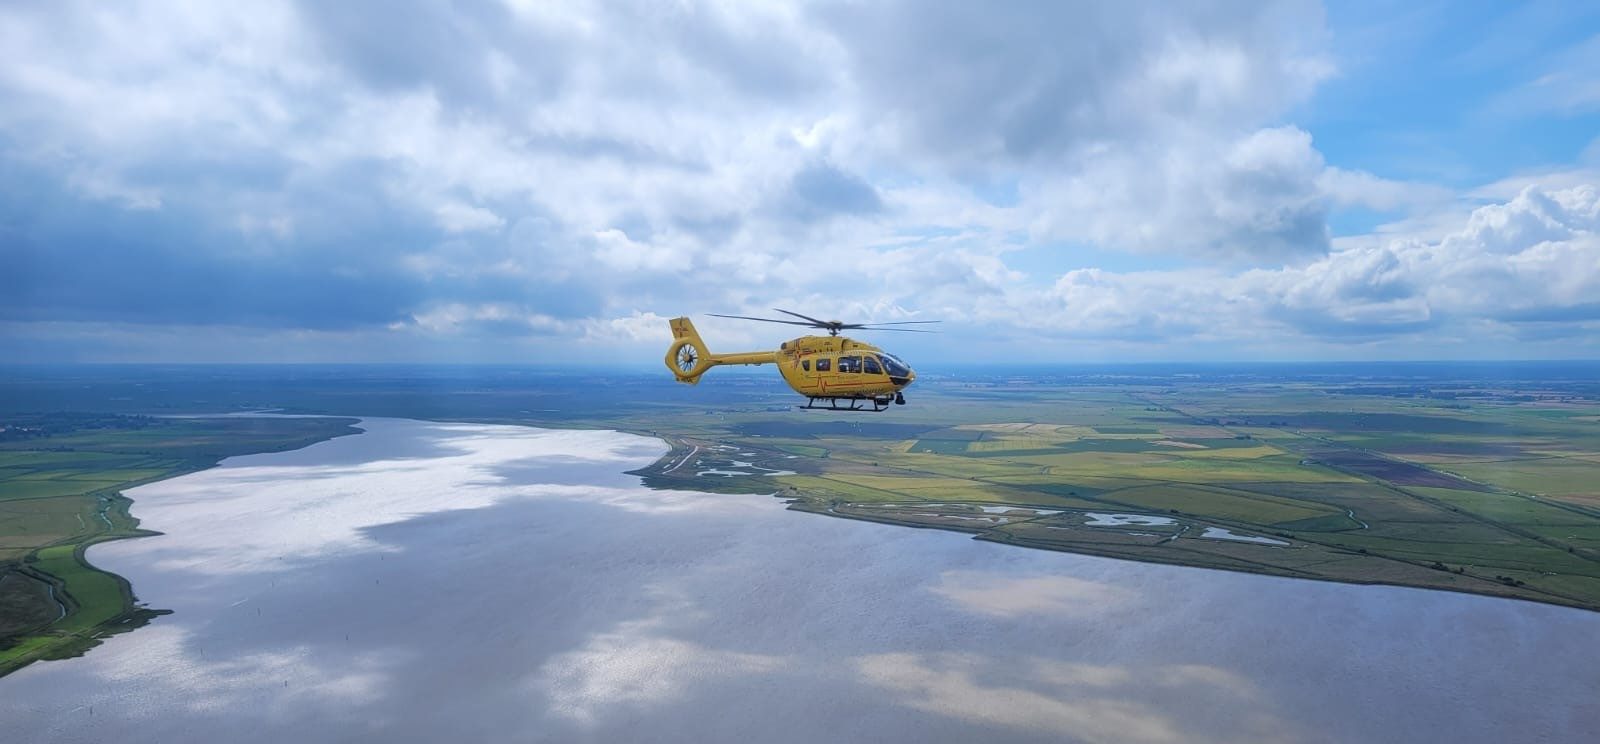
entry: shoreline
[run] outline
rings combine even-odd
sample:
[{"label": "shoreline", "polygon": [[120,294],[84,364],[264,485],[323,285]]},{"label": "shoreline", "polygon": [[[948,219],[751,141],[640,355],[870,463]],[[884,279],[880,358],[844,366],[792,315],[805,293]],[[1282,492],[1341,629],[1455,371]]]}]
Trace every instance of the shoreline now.
[{"label": "shoreline", "polygon": [[[0,714],[21,737],[97,740],[119,730],[131,741],[232,737],[237,741],[312,740],[328,736],[436,738],[452,731],[537,731],[550,740],[625,739],[641,730],[670,730],[686,741],[755,736],[781,729],[804,741],[859,736],[1004,740],[1074,735],[1083,720],[1103,720],[1106,742],[1129,732],[1118,710],[1168,720],[1187,737],[1223,740],[1326,738],[1355,741],[1438,732],[1461,741],[1496,741],[1526,730],[1551,731],[1553,740],[1584,740],[1567,710],[1588,711],[1593,652],[1547,657],[1594,628],[1594,615],[1450,595],[1280,581],[1098,557],[992,547],[925,532],[797,517],[766,493],[729,496],[651,491],[621,472],[647,466],[671,449],[657,437],[551,427],[454,425],[366,419],[367,435],[285,454],[245,459],[132,494],[146,523],[166,533],[160,540],[123,542],[91,557],[128,577],[147,599],[176,612],[69,662],[36,665],[0,681]],[[922,694],[928,681],[949,680],[974,721],[960,730]],[[1017,728],[1016,712],[1071,705],[1074,714]],[[1460,717],[1461,696],[1484,700],[1482,721]],[[638,697],[658,681],[671,682],[668,697]],[[1297,728],[1255,726],[1265,715]]]},{"label": "shoreline", "polygon": [[[67,538],[36,547],[14,563],[0,564],[0,570],[44,584],[50,597],[63,610],[54,620],[0,640],[0,677],[4,677],[35,662],[72,658],[83,655],[110,636],[134,630],[171,611],[143,607],[131,583],[123,576],[96,566],[87,555],[89,548],[114,541],[162,535],[157,531],[139,528],[140,520],[132,515],[133,501],[124,491],[212,469],[233,457],[298,450],[341,437],[363,433],[358,416],[315,416],[348,421],[353,431],[335,431],[308,441],[218,457],[208,462],[196,459],[158,475],[129,480],[82,494],[105,502],[95,513],[104,521],[105,529]],[[233,413],[210,416],[171,417],[184,419],[243,418]],[[107,581],[114,586],[115,599],[107,595]],[[48,450],[10,450],[23,453]],[[41,497],[39,498],[76,498],[80,496]]]},{"label": "shoreline", "polygon": [[[807,501],[772,493],[773,498],[789,499],[788,510],[815,515],[881,524],[890,526],[948,532],[971,535],[970,539],[1027,549],[1089,556],[1142,563],[1267,576],[1285,579],[1367,586],[1383,586],[1430,591],[1442,591],[1498,599],[1525,601],[1546,605],[1600,613],[1600,607],[1531,596],[1470,590],[1457,587],[1355,578],[1340,578],[1291,573],[1287,571],[1210,564],[1200,561],[1169,560],[1162,557],[1137,556],[1111,550],[1099,550],[1089,547],[1071,549],[1007,537],[991,530],[897,520],[890,517],[841,512],[826,508],[815,508]],[[1371,557],[1350,551],[1349,557]],[[1413,566],[1426,567],[1421,562]],[[1405,562],[1394,558],[1384,559]]]},{"label": "shoreline", "polygon": [[[704,477],[673,475],[703,446],[657,432],[628,432],[657,438],[669,444],[669,451],[649,466],[628,472],[639,477],[651,488],[694,490],[713,493],[747,493],[785,500],[788,510],[899,527],[936,530],[971,535],[971,539],[1022,548],[1083,555],[1144,563],[1365,586],[1390,586],[1523,601],[1600,613],[1600,604],[1503,583],[1476,573],[1441,572],[1428,562],[1320,543],[1310,543],[1346,560],[1376,562],[1381,568],[1398,569],[1420,578],[1416,580],[1388,580],[1368,576],[1316,574],[1227,556],[1184,558],[1193,554],[1185,549],[1181,555],[1172,555],[1174,549],[1127,547],[1120,549],[1082,542],[1050,541],[1021,537],[990,527],[976,527],[898,519],[889,514],[869,514],[835,509],[850,502],[822,495],[808,494],[802,489],[760,476],[727,477],[708,482]],[[1176,513],[1168,516],[1198,524],[1218,524],[1226,528],[1271,533],[1259,524],[1227,523]],[[1476,583],[1471,587],[1419,580],[1437,573]],[[1107,502],[1097,508],[1141,511],[1129,506]],[[1069,512],[1084,511],[1075,507],[1049,507]],[[1014,504],[1019,509],[1034,508],[1040,505]],[[989,506],[1003,502],[984,501]],[[1295,542],[1305,543],[1303,535]]]},{"label": "shoreline", "polygon": [[[1486,585],[1474,588],[1419,581],[1311,574],[1265,564],[1225,564],[1220,561],[1161,552],[1029,539],[990,528],[926,523],[880,515],[837,511],[834,507],[844,502],[805,492],[762,476],[707,477],[677,473],[704,447],[658,431],[623,427],[581,426],[447,418],[415,418],[421,422],[508,425],[536,429],[619,432],[662,442],[668,450],[650,464],[624,473],[638,477],[646,488],[688,490],[710,494],[742,494],[784,500],[787,510],[888,525],[968,534],[971,539],[1016,547],[1144,563],[1365,586],[1388,586],[1518,600],[1593,612],[1600,611],[1600,606],[1560,597],[1535,596],[1514,591],[1493,591],[1503,585],[1477,575],[1465,575]],[[114,528],[79,540],[46,546],[34,552],[73,545],[70,558],[80,569],[115,581],[122,601],[116,610],[82,627],[67,627],[87,612],[68,589],[68,582],[33,568],[34,563],[20,562],[18,573],[45,583],[53,597],[66,611],[49,624],[11,639],[12,646],[0,651],[0,678],[35,661],[75,657],[87,652],[107,637],[138,628],[168,611],[141,607],[133,587],[124,577],[95,567],[86,554],[88,548],[106,542],[162,534],[137,527],[140,521],[130,513],[134,500],[122,494],[124,490],[216,468],[235,454],[203,466],[187,468],[93,492],[109,502],[101,513]],[[293,451],[338,438],[366,432],[359,427],[368,417],[321,414],[247,414],[261,417],[350,419],[355,431],[341,432],[293,447],[264,449],[246,454]],[[1400,563],[1413,570],[1435,572],[1426,563],[1336,548],[1331,550],[1346,558]],[[1229,526],[1261,532],[1259,525],[1237,524]],[[1103,508],[1125,508],[1108,502]],[[217,414],[241,419],[239,414]]]}]

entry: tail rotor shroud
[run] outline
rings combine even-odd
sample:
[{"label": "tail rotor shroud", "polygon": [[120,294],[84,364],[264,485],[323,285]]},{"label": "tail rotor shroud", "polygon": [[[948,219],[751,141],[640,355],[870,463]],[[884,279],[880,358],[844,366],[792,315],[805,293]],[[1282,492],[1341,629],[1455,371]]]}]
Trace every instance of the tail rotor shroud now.
[{"label": "tail rotor shroud", "polygon": [[699,354],[691,343],[686,343],[679,346],[678,350],[675,356],[677,364],[678,370],[686,375],[693,372],[699,361]]},{"label": "tail rotor shroud", "polygon": [[711,355],[691,322],[686,318],[678,318],[670,321],[675,340],[668,350],[665,359],[666,366],[671,370],[678,381],[687,384],[697,384],[701,375],[711,367],[713,362]]}]

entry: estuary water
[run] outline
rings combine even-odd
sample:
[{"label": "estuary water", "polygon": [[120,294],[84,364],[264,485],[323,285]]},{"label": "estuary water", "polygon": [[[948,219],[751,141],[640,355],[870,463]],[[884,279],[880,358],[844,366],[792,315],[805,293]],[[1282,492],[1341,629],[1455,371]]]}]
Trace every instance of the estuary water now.
[{"label": "estuary water", "polygon": [[91,560],[130,579],[144,604],[175,611],[74,659],[35,664],[0,680],[0,734],[6,742],[311,741],[686,741],[1476,742],[1587,741],[1600,729],[1600,613],[1450,593],[1300,581],[1046,552],[973,541],[960,534],[887,526],[787,511],[775,498],[648,490],[623,473],[665,453],[661,441],[616,433],[368,419],[363,433],[292,452],[233,458],[215,469],[133,489],[134,513],[162,536],[94,546]]}]

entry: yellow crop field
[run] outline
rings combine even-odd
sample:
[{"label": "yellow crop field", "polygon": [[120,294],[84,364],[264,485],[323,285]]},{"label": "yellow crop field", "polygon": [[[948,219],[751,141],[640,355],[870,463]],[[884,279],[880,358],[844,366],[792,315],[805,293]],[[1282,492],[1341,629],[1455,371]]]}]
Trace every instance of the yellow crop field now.
[{"label": "yellow crop field", "polygon": [[1257,446],[1254,447],[1220,448],[1199,450],[1187,449],[1178,452],[1179,455],[1185,458],[1220,459],[1228,459],[1247,460],[1284,454],[1282,450],[1268,446]]},{"label": "yellow crop field", "polygon": [[1187,485],[1158,485],[1121,490],[1105,496],[1118,502],[1135,504],[1159,511],[1176,510],[1181,512],[1205,514],[1227,519],[1258,524],[1268,524],[1342,514],[1340,510],[1310,503],[1227,490]]}]

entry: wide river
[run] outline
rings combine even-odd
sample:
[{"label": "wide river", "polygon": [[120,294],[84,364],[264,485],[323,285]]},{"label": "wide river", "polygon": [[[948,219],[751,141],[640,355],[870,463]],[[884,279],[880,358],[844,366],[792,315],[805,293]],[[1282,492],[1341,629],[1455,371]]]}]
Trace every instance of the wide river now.
[{"label": "wide river", "polygon": [[233,458],[217,468],[132,490],[135,514],[163,536],[104,544],[90,551],[93,562],[129,578],[145,605],[175,611],[72,660],[38,663],[0,680],[0,738],[7,742],[575,741],[1524,742],[1592,742],[1600,731],[1600,613],[1442,592],[1332,584],[1102,559],[981,543],[954,533],[886,526],[786,511],[776,498],[647,490],[622,472],[649,463],[666,451],[661,441],[616,433],[368,419],[365,432],[293,452]]}]

